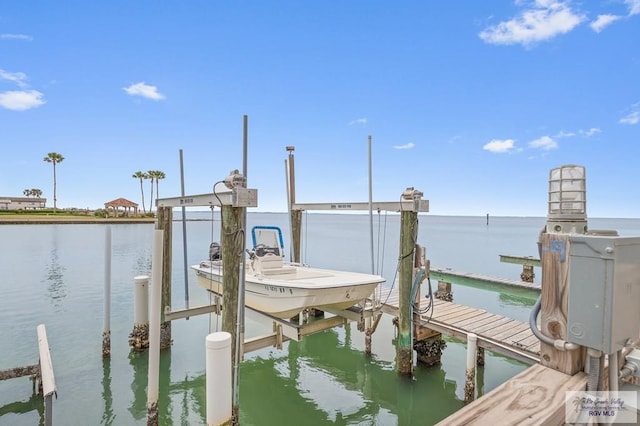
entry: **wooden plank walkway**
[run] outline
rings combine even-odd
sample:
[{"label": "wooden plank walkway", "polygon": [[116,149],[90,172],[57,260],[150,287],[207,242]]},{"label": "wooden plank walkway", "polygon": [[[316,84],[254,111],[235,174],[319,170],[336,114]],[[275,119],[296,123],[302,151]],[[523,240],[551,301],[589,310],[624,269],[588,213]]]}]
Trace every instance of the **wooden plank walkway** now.
[{"label": "wooden plank walkway", "polygon": [[[478,346],[485,348],[528,363],[538,363],[540,356],[540,343],[529,328],[529,324],[483,310],[445,301],[434,299],[433,311],[420,316],[420,326],[434,330],[443,334],[456,337],[466,341],[467,333],[475,333],[478,338]],[[397,316],[399,308],[399,295],[398,290],[394,288],[388,295],[382,292],[382,311],[393,316]],[[428,300],[422,296],[420,307],[423,308],[427,306]]]}]

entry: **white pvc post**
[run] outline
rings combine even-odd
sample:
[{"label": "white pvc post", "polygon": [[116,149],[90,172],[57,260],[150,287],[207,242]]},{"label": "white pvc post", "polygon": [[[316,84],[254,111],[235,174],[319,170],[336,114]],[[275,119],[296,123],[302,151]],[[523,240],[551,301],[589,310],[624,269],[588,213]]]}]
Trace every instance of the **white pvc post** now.
[{"label": "white pvc post", "polygon": [[470,333],[467,336],[466,368],[465,383],[464,391],[465,397],[465,402],[469,402],[475,399],[475,385],[477,342],[477,335]]},{"label": "white pvc post", "polygon": [[209,334],[206,338],[206,420],[208,426],[215,426],[226,424],[232,419],[232,367],[231,344],[231,334],[227,332],[216,332]]},{"label": "white pvc post", "polygon": [[111,300],[111,239],[111,229],[108,225],[105,230],[105,242],[104,265],[105,269],[104,274],[104,306],[103,331],[103,356],[110,356],[110,322]]},{"label": "white pvc post", "polygon": [[158,409],[159,377],[160,339],[161,301],[162,277],[163,237],[163,230],[154,230],[153,238],[152,257],[151,292],[150,291],[149,339],[148,375],[147,398],[147,412],[148,424],[158,424]]},{"label": "white pvc post", "polygon": [[149,320],[149,277],[146,275],[142,275],[134,277],[134,303],[135,301],[134,310],[134,326],[148,324]]}]

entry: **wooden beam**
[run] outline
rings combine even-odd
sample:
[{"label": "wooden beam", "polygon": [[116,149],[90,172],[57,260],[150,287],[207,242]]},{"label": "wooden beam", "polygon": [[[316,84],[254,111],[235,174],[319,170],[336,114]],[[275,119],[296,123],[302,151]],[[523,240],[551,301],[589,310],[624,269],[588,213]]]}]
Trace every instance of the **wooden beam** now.
[{"label": "wooden beam", "polygon": [[219,314],[221,310],[219,305],[211,304],[213,305],[206,305],[184,309],[171,311],[168,309],[165,310],[165,315],[164,317],[166,321],[171,321],[186,318],[203,314],[214,313]]},{"label": "wooden beam", "polygon": [[520,373],[482,397],[471,403],[436,425],[485,425],[490,424],[521,425],[560,425],[565,424],[565,391],[585,391],[588,376],[582,372],[575,375],[568,375],[537,364]]},{"label": "wooden beam", "polygon": [[21,367],[12,368],[4,370],[0,370],[0,381],[5,380],[27,376],[31,376],[39,374],[40,370],[39,364],[34,364],[36,365],[32,365]]},{"label": "wooden beam", "polygon": [[499,255],[500,262],[507,263],[525,265],[529,265],[539,267],[541,267],[541,260],[530,256],[519,256],[503,255]]},{"label": "wooden beam", "polygon": [[[348,211],[369,211],[370,205],[368,202],[328,202],[326,203],[296,203],[292,204],[292,210],[303,210],[307,211],[311,210]],[[371,202],[371,209],[375,210],[397,212],[407,211],[420,212],[429,212],[429,200],[403,200],[402,201],[386,202]]]}]

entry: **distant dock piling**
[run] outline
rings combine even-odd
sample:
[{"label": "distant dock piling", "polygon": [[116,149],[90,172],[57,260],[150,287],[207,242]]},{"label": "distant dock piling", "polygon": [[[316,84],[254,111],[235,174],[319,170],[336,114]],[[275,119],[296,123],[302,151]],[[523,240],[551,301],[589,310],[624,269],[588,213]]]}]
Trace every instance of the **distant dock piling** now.
[{"label": "distant dock piling", "polygon": [[103,332],[103,336],[102,351],[103,357],[109,357],[111,352],[110,327],[111,297],[111,264],[112,238],[111,227],[107,226],[105,230],[105,246],[104,263],[105,267],[104,276],[104,309]]}]

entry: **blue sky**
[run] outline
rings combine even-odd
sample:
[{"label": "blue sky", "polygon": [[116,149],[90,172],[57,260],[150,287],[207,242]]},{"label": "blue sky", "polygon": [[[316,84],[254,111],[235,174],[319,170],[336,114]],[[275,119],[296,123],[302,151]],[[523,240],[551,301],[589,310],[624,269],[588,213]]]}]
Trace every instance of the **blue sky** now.
[{"label": "blue sky", "polygon": [[[590,217],[640,217],[639,177],[640,137],[640,0],[435,2],[431,1],[272,1],[163,1],[103,1],[3,1],[0,5],[0,143],[4,154],[0,174],[0,196],[21,196],[24,189],[37,188],[53,202],[53,167],[42,160],[50,151],[66,157],[57,167],[58,207],[100,208],[105,202],[122,196],[141,204],[140,183],[131,177],[135,171],[162,170],[167,176],[159,185],[160,197],[180,195],[179,149],[183,149],[186,193],[207,193],[233,169],[242,169],[242,116],[249,116],[248,187],[259,189],[259,211],[286,211],[284,167],[288,144],[296,147],[297,202],[367,201],[368,197],[368,135],[372,135],[374,200],[395,202],[409,185],[422,191],[430,201],[432,214],[546,216],[548,171],[563,164],[580,164],[587,169],[587,210]],[[149,182],[144,187],[148,207]]]}]

